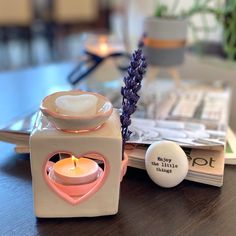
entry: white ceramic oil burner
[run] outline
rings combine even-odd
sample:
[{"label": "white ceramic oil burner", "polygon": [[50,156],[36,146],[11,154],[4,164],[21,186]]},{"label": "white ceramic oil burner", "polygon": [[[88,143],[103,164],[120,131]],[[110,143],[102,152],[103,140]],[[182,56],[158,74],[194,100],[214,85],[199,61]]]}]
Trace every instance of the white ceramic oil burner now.
[{"label": "white ceramic oil burner", "polygon": [[50,95],[43,100],[34,129],[30,137],[30,153],[34,200],[35,213],[37,217],[89,217],[116,214],[118,210],[120,182],[126,170],[127,162],[127,155],[122,161],[122,140],[119,113],[112,108],[112,104],[104,97],[99,94],[79,91],[68,91],[66,92],[60,92]]}]

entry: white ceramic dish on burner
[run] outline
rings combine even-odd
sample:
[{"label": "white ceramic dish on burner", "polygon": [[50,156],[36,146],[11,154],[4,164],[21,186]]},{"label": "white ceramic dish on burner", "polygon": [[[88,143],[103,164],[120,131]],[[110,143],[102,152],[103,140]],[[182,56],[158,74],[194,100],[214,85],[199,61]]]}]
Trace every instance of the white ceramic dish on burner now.
[{"label": "white ceramic dish on burner", "polygon": [[[91,92],[86,92],[78,90],[73,91],[67,91],[57,92],[50,95],[45,98],[42,102],[40,109],[45,116],[54,124],[57,129],[69,132],[73,132],[93,130],[98,128],[109,118],[112,113],[113,109],[111,102],[105,97],[99,94]],[[64,114],[58,111],[58,108],[55,102],[57,98],[68,95],[73,96],[86,95],[84,94],[93,95],[97,97],[96,111],[94,115],[85,115],[87,114],[77,116],[75,115],[70,115]]]}]

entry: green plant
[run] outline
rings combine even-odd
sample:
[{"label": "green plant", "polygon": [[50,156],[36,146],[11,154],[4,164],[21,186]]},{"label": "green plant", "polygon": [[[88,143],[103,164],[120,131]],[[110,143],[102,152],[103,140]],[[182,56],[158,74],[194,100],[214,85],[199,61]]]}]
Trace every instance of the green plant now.
[{"label": "green plant", "polygon": [[[216,18],[218,22],[222,24],[224,28],[223,37],[223,48],[228,58],[232,60],[235,58],[236,54],[236,0],[227,0],[225,4],[222,0],[197,0],[191,5],[189,9],[181,10],[178,13],[177,11],[180,1],[181,0],[175,0],[170,8],[165,4],[158,1],[154,16],[161,18],[187,18],[191,30],[194,38],[197,42],[197,35],[198,31],[208,33],[214,30],[215,27],[208,27],[207,21],[206,14],[211,14]],[[203,23],[203,27],[198,27],[191,21],[191,17],[200,13],[202,16],[201,18]]]},{"label": "green plant", "polygon": [[227,3],[227,5],[224,11],[222,22],[223,22],[224,28],[223,42],[224,50],[226,53],[229,59],[233,60],[234,58],[235,60],[236,52],[236,0],[228,0]]},{"label": "green plant", "polygon": [[[218,8],[212,7],[211,2],[212,4],[213,0],[197,0],[191,5],[189,9],[181,10],[178,13],[177,11],[180,1],[181,0],[175,0],[172,5],[173,6],[168,7],[167,5],[163,3],[158,1],[157,6],[155,12],[155,16],[158,17],[177,18],[188,18],[200,13],[204,13],[204,14],[208,13],[213,14],[217,17],[221,16],[221,12],[220,8]],[[215,0],[213,1],[218,3],[216,4],[219,5],[221,1],[215,1]],[[236,0],[231,0],[234,1]]]}]

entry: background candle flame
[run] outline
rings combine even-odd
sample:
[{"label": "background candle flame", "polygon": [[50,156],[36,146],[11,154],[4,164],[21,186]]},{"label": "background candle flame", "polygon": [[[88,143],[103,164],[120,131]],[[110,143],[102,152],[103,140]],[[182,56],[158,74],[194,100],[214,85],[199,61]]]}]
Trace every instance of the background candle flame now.
[{"label": "background candle flame", "polygon": [[104,42],[100,44],[100,49],[102,54],[107,54],[108,52],[108,47],[107,43],[104,43]]}]

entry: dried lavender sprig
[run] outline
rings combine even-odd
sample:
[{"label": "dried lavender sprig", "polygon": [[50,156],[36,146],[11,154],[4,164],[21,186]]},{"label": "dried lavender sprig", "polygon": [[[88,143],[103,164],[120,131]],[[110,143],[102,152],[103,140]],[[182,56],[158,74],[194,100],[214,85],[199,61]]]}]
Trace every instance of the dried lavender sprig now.
[{"label": "dried lavender sprig", "polygon": [[135,51],[132,55],[130,65],[128,68],[127,72],[127,76],[125,76],[123,80],[125,85],[121,88],[121,95],[123,96],[122,105],[122,113],[120,117],[121,125],[121,130],[123,141],[123,152],[124,154],[124,150],[125,142],[129,139],[132,132],[128,129],[128,127],[131,123],[131,116],[135,111],[137,107],[137,103],[140,97],[138,93],[141,88],[141,83],[144,75],[146,71],[147,64],[145,58],[143,54],[142,49],[139,48],[139,49]]}]

